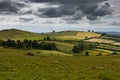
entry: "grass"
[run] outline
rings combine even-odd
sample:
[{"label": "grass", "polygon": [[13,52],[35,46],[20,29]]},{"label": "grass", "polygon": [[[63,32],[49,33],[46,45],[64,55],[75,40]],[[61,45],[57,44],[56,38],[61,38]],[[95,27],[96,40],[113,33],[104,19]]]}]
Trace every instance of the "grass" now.
[{"label": "grass", "polygon": [[65,36],[61,36],[57,37],[60,38],[64,40],[81,40],[95,37],[100,37],[102,35],[97,33],[91,32],[79,32],[75,35],[71,35]]},{"label": "grass", "polygon": [[43,39],[43,36],[41,36],[35,33],[25,31],[14,29],[6,29],[8,30],[4,30],[0,31],[0,39],[6,39],[4,40],[9,39],[25,39],[30,38],[28,39],[36,38],[34,39],[38,38],[37,39],[42,37]]},{"label": "grass", "polygon": [[103,35],[105,36],[101,36],[100,38],[105,39],[116,41],[120,41],[120,37],[111,36],[107,35]]},{"label": "grass", "polygon": [[[5,49],[0,47],[0,80],[120,80],[120,66],[120,56],[99,56],[101,57],[93,56],[86,57],[84,56],[74,56],[70,57],[66,56],[67,57],[59,56],[45,56],[37,54],[38,55],[33,56],[29,56],[25,55],[27,51],[21,50]],[[44,49],[43,52],[41,51],[39,52],[43,53],[50,53],[49,51],[45,52],[44,52]],[[35,54],[36,50],[32,50],[31,52]]]},{"label": "grass", "polygon": [[93,42],[104,43],[110,44],[114,42],[115,41],[103,39],[97,38],[93,38],[85,41]]},{"label": "grass", "polygon": [[31,40],[42,40],[46,37],[41,35],[40,36],[34,37],[21,38],[16,38],[13,40],[22,40],[26,39]]},{"label": "grass", "polygon": [[70,54],[71,52],[72,54],[72,49],[74,45],[74,44],[62,42],[51,41],[47,41],[45,42],[51,43],[55,43],[58,50],[58,51]]},{"label": "grass", "polygon": [[[116,51],[120,52],[120,47],[111,45],[104,44],[100,44],[98,47],[102,49],[88,50],[82,52],[82,55],[85,55],[85,52],[88,51],[90,55],[91,56],[74,56],[71,54],[65,54],[67,53],[71,53],[71,49],[73,48],[74,44],[66,43],[62,42],[50,41],[46,41],[49,42],[53,42],[57,45],[58,51],[38,50],[24,50],[12,49],[4,48],[0,47],[0,80],[120,80],[120,56],[107,56],[105,55],[110,54],[114,51]],[[45,37],[43,36],[39,36],[35,34],[27,32],[21,31],[12,29],[12,30],[3,31],[1,32],[0,30],[0,38],[8,39],[6,38],[15,39],[20,39],[22,40],[26,38],[28,39],[37,40],[42,39]],[[45,33],[43,35],[56,37],[60,36],[65,38],[63,39],[83,39],[86,37],[90,38],[93,37],[99,37],[100,35],[101,34],[94,33],[71,31],[62,31],[64,32]],[[105,56],[95,56],[100,53]],[[32,56],[27,54],[30,53],[32,54]]]},{"label": "grass", "polygon": [[76,37],[82,39],[95,37],[100,37],[102,35],[97,33],[91,32],[80,32],[78,33],[77,33]]},{"label": "grass", "polygon": [[94,50],[86,50],[82,52],[82,55],[85,55],[85,52],[88,51],[90,56],[97,56],[100,52],[102,55],[100,56],[105,56],[109,54],[110,56],[111,53],[105,51],[105,50],[96,49]]},{"label": "grass", "polygon": [[99,48],[108,50],[120,52],[120,47],[119,46],[115,46],[106,44],[101,44],[97,47]]},{"label": "grass", "polygon": [[63,31],[59,32],[56,32],[44,33],[45,36],[53,36],[57,37],[58,36],[74,36],[79,32],[77,31]]},{"label": "grass", "polygon": [[[52,56],[50,55],[55,56],[73,56],[71,54],[67,54],[62,52],[55,51],[45,50],[22,50],[14,49],[4,48],[0,47],[0,53],[4,54],[3,53],[6,55],[12,54],[10,55],[15,55],[19,54],[20,56],[23,55],[25,55],[30,52],[31,53],[35,55],[36,56]],[[8,52],[13,52],[11,53]],[[22,55],[20,55],[20,54],[21,54]]]},{"label": "grass", "polygon": [[96,38],[91,38],[93,39],[86,40],[84,41],[95,42],[100,43],[104,43],[109,44],[116,45],[120,46],[120,42],[115,41],[106,39]]}]

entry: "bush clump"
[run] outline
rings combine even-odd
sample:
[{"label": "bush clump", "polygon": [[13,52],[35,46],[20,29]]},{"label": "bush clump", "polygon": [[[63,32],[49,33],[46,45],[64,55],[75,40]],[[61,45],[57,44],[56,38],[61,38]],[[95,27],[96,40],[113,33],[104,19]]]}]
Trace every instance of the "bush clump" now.
[{"label": "bush clump", "polygon": [[30,52],[25,55],[29,56],[34,56],[34,54]]},{"label": "bush clump", "polygon": [[102,53],[99,53],[95,56],[102,56]]}]

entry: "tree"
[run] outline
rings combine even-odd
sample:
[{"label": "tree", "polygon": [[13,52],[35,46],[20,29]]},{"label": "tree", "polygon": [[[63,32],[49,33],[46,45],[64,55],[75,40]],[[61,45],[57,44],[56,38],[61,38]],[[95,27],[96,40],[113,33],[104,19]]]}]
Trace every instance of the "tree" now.
[{"label": "tree", "polygon": [[118,53],[117,52],[113,52],[112,55],[118,55]]},{"label": "tree", "polygon": [[49,35],[48,37],[47,35],[46,40],[48,40],[49,42],[50,39]]},{"label": "tree", "polygon": [[55,30],[53,30],[53,33],[55,33]]},{"label": "tree", "polygon": [[72,50],[74,53],[78,53],[79,51],[79,47],[78,46],[74,46]]},{"label": "tree", "polygon": [[87,50],[85,53],[85,56],[89,56],[89,52]]},{"label": "tree", "polygon": [[52,43],[44,43],[42,49],[49,50],[55,50],[56,48],[56,44]]},{"label": "tree", "polygon": [[76,52],[80,52],[84,50],[90,50],[96,48],[97,48],[97,44],[93,43],[80,43],[76,45],[75,45],[72,50],[72,51],[76,53]]},{"label": "tree", "polygon": [[95,56],[102,56],[102,53],[99,53]]},{"label": "tree", "polygon": [[95,32],[93,29],[92,32]]},{"label": "tree", "polygon": [[43,31],[41,34],[42,35],[44,35]]},{"label": "tree", "polygon": [[85,37],[86,41],[88,38],[86,35]]},{"label": "tree", "polygon": [[88,32],[91,32],[91,30],[88,30]]},{"label": "tree", "polygon": [[17,40],[16,48],[20,49],[21,48],[23,47],[22,42],[19,40]]},{"label": "tree", "polygon": [[37,40],[33,40],[32,44],[32,48],[37,49],[39,48],[38,41]]},{"label": "tree", "polygon": [[28,44],[26,47],[29,49],[33,48],[32,47],[32,40],[30,40],[29,39]]}]

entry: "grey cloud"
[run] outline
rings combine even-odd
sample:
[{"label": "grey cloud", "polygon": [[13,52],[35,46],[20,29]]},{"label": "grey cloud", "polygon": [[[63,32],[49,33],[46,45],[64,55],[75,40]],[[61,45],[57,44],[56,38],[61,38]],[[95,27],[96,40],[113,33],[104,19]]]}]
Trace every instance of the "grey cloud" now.
[{"label": "grey cloud", "polygon": [[95,9],[91,14],[91,15],[96,16],[104,16],[110,14],[112,14],[112,10],[110,8],[110,4],[109,3],[105,3],[100,9]]},{"label": "grey cloud", "polygon": [[68,7],[64,6],[60,6],[59,8],[51,8],[39,9],[39,11],[42,11],[42,15],[45,17],[60,17],[68,15],[73,15],[75,13],[74,9],[70,6],[71,7],[67,6]]},{"label": "grey cloud", "polygon": [[[52,5],[56,4],[61,6],[57,7],[58,8],[48,8],[42,9],[44,10],[38,10],[38,14],[39,12],[40,11],[43,13],[39,15],[45,17],[51,17],[49,18],[56,17],[71,16],[73,16],[72,19],[73,17],[73,21],[74,20],[82,19],[82,17],[86,16],[88,19],[93,20],[97,19],[98,15],[99,17],[107,15],[112,14],[112,12],[110,4],[107,2],[104,1],[108,1],[106,0],[30,0],[31,2],[42,3],[48,3]],[[99,8],[98,4],[102,2],[106,2],[104,4],[101,8]],[[77,15],[78,17],[75,16],[77,13],[75,12],[79,12],[80,10],[84,15],[79,14]]]},{"label": "grey cloud", "polygon": [[77,20],[82,19],[82,17],[86,16],[82,13],[84,12],[79,11],[75,11],[75,13],[73,15],[65,17],[64,19],[67,20]]},{"label": "grey cloud", "polygon": [[70,4],[74,4],[87,3],[99,2],[104,1],[109,1],[107,0],[28,0],[32,2],[41,3],[42,2],[43,3],[45,2],[48,3],[46,2],[51,3],[57,3],[68,4],[66,3]]},{"label": "grey cloud", "polygon": [[113,22],[110,24],[115,26],[116,25],[120,25],[120,22],[118,21],[114,22]]},{"label": "grey cloud", "polygon": [[95,16],[89,15],[88,14],[87,19],[92,20],[96,20],[98,18]]},{"label": "grey cloud", "polygon": [[[112,14],[112,12],[110,4],[107,2],[104,1],[109,1],[107,0],[17,0],[19,1],[15,0],[1,0],[0,3],[0,14],[8,14],[15,13],[23,15],[32,14],[39,16],[39,17],[52,18],[65,17],[66,20],[70,19],[71,20],[78,20],[83,18],[84,17],[85,17],[90,20],[94,20],[98,18],[96,17],[101,17],[103,16]],[[21,10],[22,8],[27,6],[26,3],[29,5],[29,3],[48,3],[48,5],[59,5],[59,7],[43,8],[38,8],[38,10],[39,11],[35,12],[31,10],[25,11],[26,12],[21,12]],[[104,3],[102,7],[99,8],[99,3],[102,3],[103,1]],[[24,3],[19,3],[22,1]]]},{"label": "grey cloud", "polygon": [[0,3],[0,12],[1,14],[5,14],[18,13],[18,12],[20,9],[21,8],[26,6],[24,5],[26,4],[17,2],[10,0],[1,0]]},{"label": "grey cloud", "polygon": [[22,17],[18,19],[23,22],[28,22],[33,20],[33,18],[24,18]]}]

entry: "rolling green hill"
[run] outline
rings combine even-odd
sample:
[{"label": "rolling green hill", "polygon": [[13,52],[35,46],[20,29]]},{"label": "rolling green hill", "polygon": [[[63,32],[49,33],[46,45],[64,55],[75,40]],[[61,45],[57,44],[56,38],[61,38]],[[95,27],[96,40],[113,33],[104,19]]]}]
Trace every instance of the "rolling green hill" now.
[{"label": "rolling green hill", "polygon": [[52,36],[65,40],[74,40],[72,39],[78,40],[82,40],[86,38],[99,37],[101,36],[101,34],[93,32],[89,32],[79,31],[60,31],[62,32],[57,32],[45,33],[44,35],[48,36]]},{"label": "rolling green hill", "polygon": [[76,34],[80,31],[63,31],[59,32],[54,32],[44,33],[44,35],[49,36],[76,36]]},{"label": "rolling green hill", "polygon": [[26,39],[37,38],[41,38],[43,36],[38,35],[38,34],[26,31],[15,29],[8,29],[4,30],[1,30],[0,33],[0,39]]},{"label": "rolling green hill", "polygon": [[[7,48],[0,46],[0,80],[120,80],[120,55],[119,57],[120,51],[120,46],[113,45],[107,43],[112,40],[106,37],[105,38],[101,38],[101,34],[90,32],[70,31],[57,32],[49,33],[44,33],[44,35],[40,35],[30,32],[14,29],[6,29],[8,30],[4,30],[0,31],[0,39],[29,39],[33,40],[37,39],[41,39],[47,36],[58,38],[61,40],[39,40],[39,42],[51,43],[55,43],[57,47],[55,51],[51,50],[33,49],[25,49]],[[79,53],[81,55],[75,54],[77,53],[72,53],[72,50],[73,46],[81,42],[82,42],[86,43],[88,42],[85,42],[85,37],[87,37],[86,41],[91,39],[88,43],[98,41],[99,45],[98,44],[98,48],[90,50],[85,50]],[[111,55],[114,51],[118,53],[118,55]],[[86,51],[89,52],[89,56],[85,56]],[[97,55],[101,53],[101,57]],[[79,39],[77,40],[70,40],[72,39]],[[108,42],[103,44],[102,42]],[[69,41],[73,41],[74,42],[69,42]],[[80,40],[84,40],[84,41],[80,41]],[[63,38],[59,37],[64,37],[64,39]],[[114,42],[109,42],[112,43]]]}]

